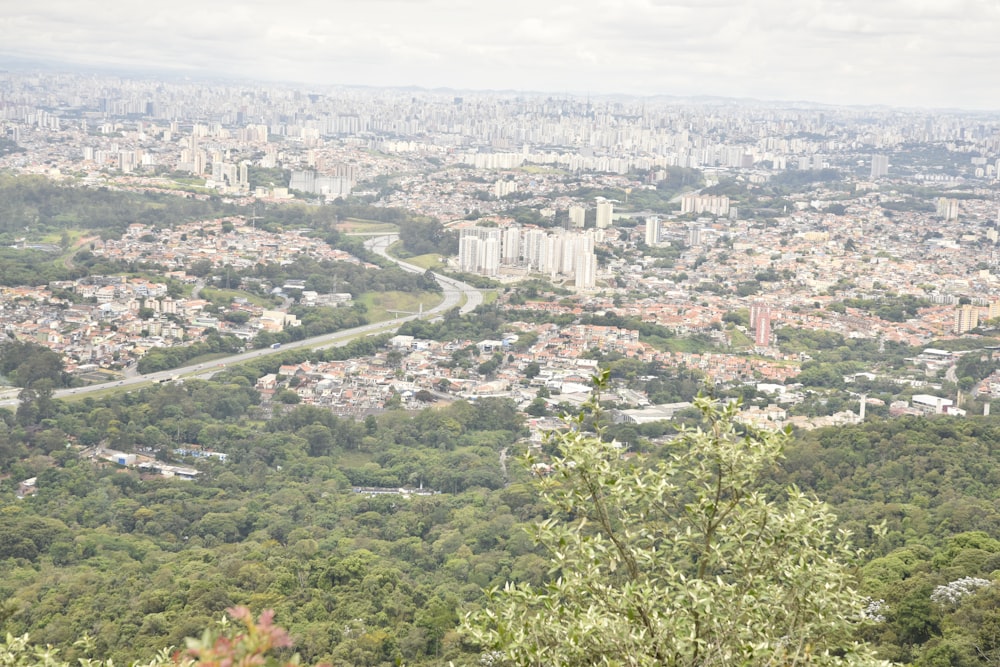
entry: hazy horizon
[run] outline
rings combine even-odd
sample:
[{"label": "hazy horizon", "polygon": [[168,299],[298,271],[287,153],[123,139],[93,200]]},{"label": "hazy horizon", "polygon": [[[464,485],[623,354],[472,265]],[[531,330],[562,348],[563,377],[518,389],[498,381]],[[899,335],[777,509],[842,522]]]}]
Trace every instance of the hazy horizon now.
[{"label": "hazy horizon", "polygon": [[88,69],[127,70],[134,75],[234,79],[320,86],[332,85],[591,95],[711,97],[828,105],[1000,110],[1000,91],[989,85],[1000,48],[993,36],[1000,27],[1000,4],[986,0],[968,0],[947,4],[925,0],[862,3],[858,0],[798,2],[771,0],[745,3],[734,0],[580,0],[572,6],[512,0],[505,3],[468,3],[455,0],[371,0],[361,3],[291,0],[281,4],[246,2],[221,8],[185,0],[164,5],[124,3],[118,0],[42,0],[26,7],[0,6],[0,25],[5,36],[0,57]]}]

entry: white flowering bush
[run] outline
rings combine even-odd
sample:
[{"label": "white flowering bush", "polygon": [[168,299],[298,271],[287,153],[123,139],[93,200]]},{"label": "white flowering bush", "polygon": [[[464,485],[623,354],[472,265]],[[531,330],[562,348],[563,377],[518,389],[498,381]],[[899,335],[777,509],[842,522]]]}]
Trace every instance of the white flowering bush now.
[{"label": "white flowering bush", "polygon": [[991,585],[991,581],[982,578],[972,577],[965,577],[949,582],[948,584],[935,587],[930,597],[933,602],[944,605],[953,606],[957,606],[963,598],[974,593],[980,589]]},{"label": "white flowering bush", "polygon": [[885,606],[885,599],[865,598],[865,606],[862,610],[861,614],[863,619],[870,622],[879,623],[885,622],[886,618],[883,613]]}]

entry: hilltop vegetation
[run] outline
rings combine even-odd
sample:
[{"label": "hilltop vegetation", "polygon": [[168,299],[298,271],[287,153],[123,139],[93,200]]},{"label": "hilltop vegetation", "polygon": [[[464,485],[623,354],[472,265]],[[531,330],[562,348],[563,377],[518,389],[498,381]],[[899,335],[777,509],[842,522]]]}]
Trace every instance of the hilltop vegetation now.
[{"label": "hilltop vegetation", "polygon": [[[13,501],[7,482],[0,540],[0,595],[18,610],[3,629],[17,634],[30,630],[34,641],[67,647],[84,632],[93,636],[97,654],[124,662],[151,657],[159,647],[181,644],[185,636],[199,635],[224,609],[235,604],[275,609],[307,660],[332,659],[341,664],[381,664],[400,659],[413,663],[455,655],[461,648],[453,632],[461,606],[479,599],[483,586],[502,583],[507,576],[542,578],[545,571],[517,524],[534,513],[532,496],[504,486],[498,453],[520,435],[518,418],[507,403],[488,401],[408,416],[400,412],[362,423],[339,419],[324,410],[301,405],[267,421],[245,421],[255,395],[241,377],[222,383],[189,382],[181,386],[155,387],[103,401],[66,405],[33,430],[22,429],[9,417],[2,437],[12,480],[37,475],[39,492],[25,501]],[[141,477],[111,465],[97,466],[58,444],[67,432],[128,451],[152,446],[160,458],[174,458],[173,443],[202,443],[229,454],[228,463],[199,464],[206,472],[194,482]],[[444,490],[445,494],[409,498],[353,493],[351,485],[397,487],[407,485]]]},{"label": "hilltop vegetation", "polygon": [[69,187],[57,184],[42,176],[14,176],[0,173],[0,240],[10,243],[15,236],[23,236],[27,232],[33,236],[68,229],[97,230],[109,237],[120,236],[130,223],[166,226],[186,221],[236,213],[235,207],[224,204],[218,197],[198,199],[152,192],[138,193],[106,188]]},{"label": "hilltop vegetation", "polygon": [[[231,370],[214,382],[194,381],[72,403],[48,401],[39,412],[5,413],[0,426],[0,464],[6,476],[0,519],[0,595],[14,614],[4,622],[4,632],[31,632],[34,641],[63,647],[70,659],[79,655],[71,643],[84,633],[94,637],[94,655],[122,662],[151,658],[158,649],[200,634],[229,606],[246,605],[256,612],[273,608],[306,661],[330,660],[337,664],[434,664],[474,660],[477,649],[456,632],[461,614],[481,607],[484,589],[513,581],[540,586],[550,574],[546,551],[533,544],[525,527],[551,515],[520,465],[501,465],[501,452],[515,453],[522,423],[510,402],[489,400],[415,412],[393,411],[355,423],[310,406],[291,406],[270,416],[260,412],[252,381],[280,361]],[[992,447],[1000,440],[996,419],[905,419],[799,434],[787,445],[785,462],[773,473],[773,483],[795,484],[831,503],[856,545],[868,548],[870,561],[861,569],[860,590],[883,602],[882,621],[863,631],[884,657],[930,666],[943,653],[966,656],[954,664],[984,665],[973,648],[989,627],[993,596],[987,587],[950,606],[931,601],[934,588],[965,577],[989,578],[998,566],[1000,519],[994,493],[1000,473]],[[68,440],[130,451],[150,450],[157,458],[194,463],[173,451],[178,444],[201,446],[229,454],[227,463],[199,458],[196,481],[143,477],[110,464],[96,465],[65,445]],[[410,497],[354,493],[354,486],[422,487],[444,493]],[[16,481],[37,476],[38,493],[21,501],[12,498]],[[885,520],[884,538],[868,529]]]}]

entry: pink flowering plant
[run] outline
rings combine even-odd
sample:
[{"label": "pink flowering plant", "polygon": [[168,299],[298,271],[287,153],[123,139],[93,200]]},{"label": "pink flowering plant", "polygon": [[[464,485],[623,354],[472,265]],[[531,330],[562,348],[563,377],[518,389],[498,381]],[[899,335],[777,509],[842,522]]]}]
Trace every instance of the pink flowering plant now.
[{"label": "pink flowering plant", "polygon": [[201,639],[187,639],[187,649],[174,655],[174,663],[178,665],[195,665],[201,667],[296,667],[300,664],[298,654],[288,654],[293,643],[287,631],[273,624],[274,611],[264,610],[256,621],[248,608],[242,606],[226,609],[232,621],[226,619],[216,628],[206,630]]}]

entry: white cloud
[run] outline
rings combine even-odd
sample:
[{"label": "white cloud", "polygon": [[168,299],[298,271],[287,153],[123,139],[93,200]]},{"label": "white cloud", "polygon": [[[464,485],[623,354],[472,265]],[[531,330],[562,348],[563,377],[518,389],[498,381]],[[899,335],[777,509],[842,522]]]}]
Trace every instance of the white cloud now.
[{"label": "white cloud", "polygon": [[477,0],[330,0],[241,1],[220,5],[197,0],[176,0],[169,3],[138,3],[122,0],[41,0],[31,3],[0,3],[1,54],[81,63],[175,69],[209,74],[277,78],[315,83],[439,86],[649,94],[706,94],[859,103],[1000,108],[1000,92],[990,85],[1000,46],[1000,4],[994,0],[576,0]]}]

